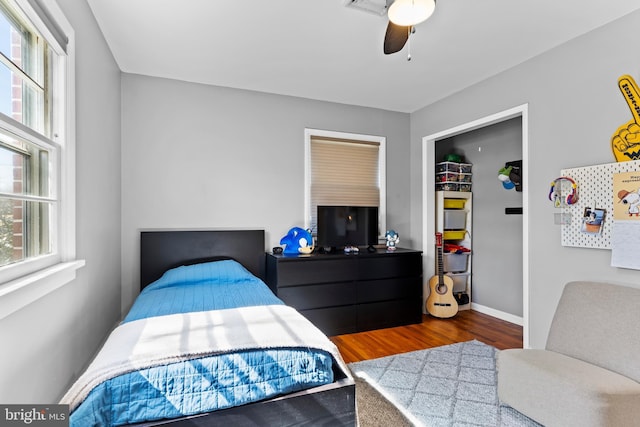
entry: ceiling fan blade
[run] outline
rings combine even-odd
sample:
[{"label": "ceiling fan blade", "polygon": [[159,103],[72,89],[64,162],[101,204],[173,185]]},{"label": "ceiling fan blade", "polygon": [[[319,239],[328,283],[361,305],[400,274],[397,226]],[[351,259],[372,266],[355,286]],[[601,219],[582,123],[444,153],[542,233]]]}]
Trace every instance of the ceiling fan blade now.
[{"label": "ceiling fan blade", "polygon": [[389,21],[386,31],[384,41],[383,50],[385,54],[390,54],[395,53],[401,50],[404,46],[408,40],[409,36],[410,27],[397,25]]}]

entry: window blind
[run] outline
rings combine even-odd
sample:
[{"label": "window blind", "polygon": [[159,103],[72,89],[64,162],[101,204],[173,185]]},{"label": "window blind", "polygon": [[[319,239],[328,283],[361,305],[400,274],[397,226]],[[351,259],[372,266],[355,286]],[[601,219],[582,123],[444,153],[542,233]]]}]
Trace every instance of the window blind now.
[{"label": "window blind", "polygon": [[310,140],[311,171],[310,200],[311,227],[313,232],[317,232],[317,206],[322,205],[351,206],[380,206],[379,159],[380,143],[371,141],[349,140],[312,136]]}]

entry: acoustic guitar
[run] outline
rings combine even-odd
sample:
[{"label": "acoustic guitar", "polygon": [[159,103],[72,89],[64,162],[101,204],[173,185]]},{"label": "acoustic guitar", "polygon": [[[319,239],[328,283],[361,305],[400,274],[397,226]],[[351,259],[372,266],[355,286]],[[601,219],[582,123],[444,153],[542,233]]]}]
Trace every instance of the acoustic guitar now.
[{"label": "acoustic guitar", "polygon": [[443,270],[443,262],[442,233],[436,233],[437,265],[437,274],[430,278],[429,282],[430,294],[426,302],[426,309],[428,313],[435,317],[444,318],[449,318],[455,316],[458,311],[458,304],[453,295],[453,280],[448,276],[444,275]]}]

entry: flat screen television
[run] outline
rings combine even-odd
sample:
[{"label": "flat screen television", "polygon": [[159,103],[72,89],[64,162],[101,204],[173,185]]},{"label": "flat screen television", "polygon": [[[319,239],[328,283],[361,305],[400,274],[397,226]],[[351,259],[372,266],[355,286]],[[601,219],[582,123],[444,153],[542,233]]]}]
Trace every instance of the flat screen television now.
[{"label": "flat screen television", "polygon": [[317,246],[321,248],[329,248],[342,249],[347,246],[368,246],[378,244],[378,207],[350,206],[317,206]]}]

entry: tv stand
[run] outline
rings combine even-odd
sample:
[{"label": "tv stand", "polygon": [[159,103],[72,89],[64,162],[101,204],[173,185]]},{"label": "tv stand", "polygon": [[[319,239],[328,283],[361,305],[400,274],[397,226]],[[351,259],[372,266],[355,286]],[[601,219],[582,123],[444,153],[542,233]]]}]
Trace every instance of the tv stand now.
[{"label": "tv stand", "polygon": [[266,282],[275,294],[287,304],[295,308],[329,336],[422,322],[422,252],[399,248],[394,251],[374,248],[374,252],[362,250],[356,255],[339,251],[329,254],[289,255],[268,253],[266,261]]}]

